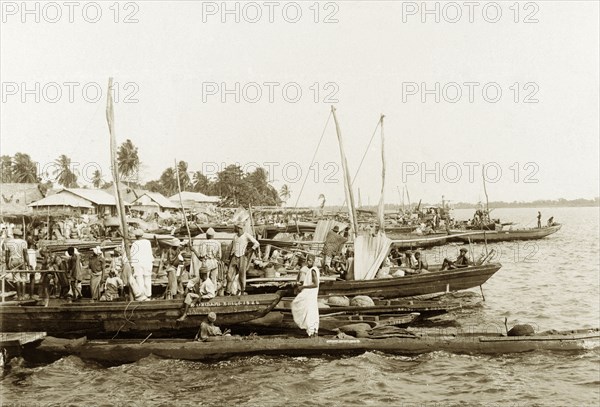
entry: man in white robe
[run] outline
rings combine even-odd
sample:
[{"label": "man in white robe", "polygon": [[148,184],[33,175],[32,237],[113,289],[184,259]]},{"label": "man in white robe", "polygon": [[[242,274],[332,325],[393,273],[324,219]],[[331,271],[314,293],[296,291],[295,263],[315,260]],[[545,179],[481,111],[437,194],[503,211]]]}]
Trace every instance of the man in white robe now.
[{"label": "man in white robe", "polygon": [[[318,297],[319,285],[319,271],[317,267],[314,267],[314,258],[310,255],[306,265],[302,266],[298,274],[297,285],[298,293],[291,305],[294,321],[298,327],[305,329],[309,337],[316,337],[318,333],[319,323]],[[305,261],[301,257],[298,262]]]}]

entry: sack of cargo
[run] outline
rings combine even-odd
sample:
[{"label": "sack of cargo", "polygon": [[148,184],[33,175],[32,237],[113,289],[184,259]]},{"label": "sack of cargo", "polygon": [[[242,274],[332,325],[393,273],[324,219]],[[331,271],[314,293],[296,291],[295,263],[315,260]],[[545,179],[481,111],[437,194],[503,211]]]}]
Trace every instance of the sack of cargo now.
[{"label": "sack of cargo", "polygon": [[327,300],[327,304],[331,306],[348,306],[350,305],[350,301],[348,297],[344,296],[330,296]]},{"label": "sack of cargo", "polygon": [[350,305],[352,306],[361,307],[371,307],[375,306],[374,302],[369,296],[365,296],[361,295],[362,296],[356,296],[350,301]]},{"label": "sack of cargo", "polygon": [[339,328],[339,332],[340,331],[346,334],[355,336],[356,337],[360,336],[364,337],[364,335],[368,335],[368,333],[371,329],[371,325],[364,323],[355,323],[351,324],[345,325]]}]

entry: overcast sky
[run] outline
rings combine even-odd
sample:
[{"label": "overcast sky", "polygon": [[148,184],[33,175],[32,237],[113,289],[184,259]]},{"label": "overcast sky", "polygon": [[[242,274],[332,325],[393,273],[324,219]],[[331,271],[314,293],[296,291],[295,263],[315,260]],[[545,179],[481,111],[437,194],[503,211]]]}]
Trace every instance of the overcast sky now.
[{"label": "overcast sky", "polygon": [[[65,153],[89,173],[99,165],[109,181],[109,140],[104,110],[108,76],[113,76],[118,90],[115,112],[118,141],[130,138],[139,148],[142,181],[154,180],[175,159],[188,161],[190,170],[205,170],[210,175],[217,166],[236,162],[253,170],[254,162],[270,168],[276,188],[287,182],[293,194],[288,205],[295,203],[324,128],[326,132],[298,204],[316,206],[318,194],[325,193],[328,204],[341,204],[344,198],[339,152],[333,120],[325,127],[332,103],[336,106],[352,175],[356,171],[381,114],[385,114],[386,157],[387,163],[386,203],[399,203],[398,188],[407,185],[412,201],[438,202],[443,194],[447,200],[475,202],[484,198],[480,169],[487,163],[489,200],[515,200],[592,198],[599,195],[599,9],[597,1],[557,1],[473,3],[472,9],[462,3],[428,2],[429,15],[419,2],[367,1],[310,2],[228,3],[226,14],[222,2],[137,1],[113,6],[114,2],[76,2],[72,9],[60,2],[52,7],[29,1],[29,15],[20,2],[2,2],[0,75],[2,83],[1,154],[28,153],[43,166]],[[377,202],[381,185],[380,137],[377,133],[356,180],[364,204]]]}]

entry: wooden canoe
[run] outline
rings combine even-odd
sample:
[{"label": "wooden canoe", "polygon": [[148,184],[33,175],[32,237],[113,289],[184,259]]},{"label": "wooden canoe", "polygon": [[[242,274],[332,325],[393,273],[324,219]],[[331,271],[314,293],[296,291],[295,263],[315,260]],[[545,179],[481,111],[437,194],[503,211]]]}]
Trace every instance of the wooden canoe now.
[{"label": "wooden canoe", "polygon": [[156,336],[186,334],[197,331],[200,324],[210,312],[216,313],[218,325],[230,326],[264,316],[274,308],[281,298],[281,292],[273,294],[218,297],[202,302],[195,307],[190,308],[187,319],[183,321],[176,320],[182,315],[183,304],[182,300],[156,300],[141,302],[85,302],[52,304],[48,307],[32,305],[12,305],[0,307],[0,332],[47,332],[49,336],[72,337],[76,335],[86,335],[92,337],[100,337],[111,336],[117,332],[130,336],[145,336],[150,333]]},{"label": "wooden canoe", "polygon": [[[321,314],[319,324],[319,333],[332,332],[344,326],[357,323],[363,323],[367,324],[373,328],[380,326],[392,326],[405,327],[416,321],[420,317],[419,313],[408,313],[377,315],[354,315],[353,313],[347,314],[341,312],[334,315],[328,314]],[[280,311],[272,311],[264,317],[246,322],[242,324],[242,330],[249,328],[254,331],[274,333],[296,333],[301,335],[304,331],[296,325],[290,312]]]},{"label": "wooden canoe", "polygon": [[464,242],[469,242],[469,238],[473,242],[483,242],[487,241],[488,243],[502,241],[525,240],[531,240],[540,239],[555,233],[561,229],[562,225],[560,224],[554,224],[556,225],[539,228],[496,230],[483,233],[471,234],[467,236],[461,236],[451,237],[452,241],[455,239]]},{"label": "wooden canoe", "polygon": [[535,334],[532,336],[508,337],[498,334],[476,333],[465,335],[411,335],[382,339],[359,338],[337,339],[333,337],[305,338],[281,337],[249,337],[207,342],[194,342],[186,340],[149,340],[143,343],[125,340],[89,341],[70,341],[47,337],[36,349],[41,353],[55,358],[67,355],[75,355],[83,359],[113,364],[134,362],[151,355],[160,357],[187,360],[217,360],[237,356],[270,355],[305,356],[359,354],[368,351],[379,351],[392,354],[411,355],[440,351],[462,354],[504,354],[537,351],[582,351],[599,348],[600,344],[600,332],[596,329]]},{"label": "wooden canoe", "polygon": [[490,263],[484,265],[441,271],[432,271],[427,273],[388,278],[365,280],[337,281],[322,281],[319,288],[319,295],[341,295],[348,296],[365,295],[375,298],[397,298],[462,290],[480,286],[501,268],[501,263]]}]

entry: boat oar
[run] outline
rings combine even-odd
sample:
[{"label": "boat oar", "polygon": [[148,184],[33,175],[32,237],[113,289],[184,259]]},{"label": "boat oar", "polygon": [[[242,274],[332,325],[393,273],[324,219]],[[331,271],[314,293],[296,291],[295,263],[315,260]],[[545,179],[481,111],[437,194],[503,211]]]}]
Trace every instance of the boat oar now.
[{"label": "boat oar", "polygon": [[152,333],[151,333],[139,344],[141,345],[147,341],[152,335]]}]

